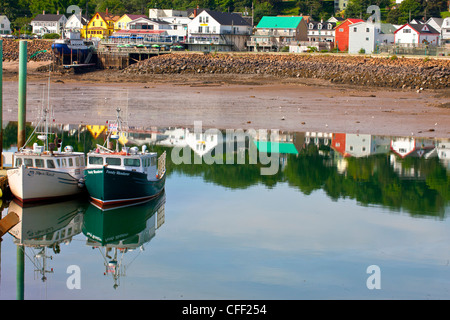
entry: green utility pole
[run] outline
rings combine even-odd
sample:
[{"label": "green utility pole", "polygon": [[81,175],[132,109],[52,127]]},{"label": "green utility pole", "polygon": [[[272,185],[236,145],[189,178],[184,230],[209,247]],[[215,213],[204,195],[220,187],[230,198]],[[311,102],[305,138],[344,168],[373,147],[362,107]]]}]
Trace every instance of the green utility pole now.
[{"label": "green utility pole", "polygon": [[26,102],[27,70],[27,41],[20,41],[19,54],[19,77],[18,100],[18,138],[17,142],[18,150],[25,145],[26,139]]}]

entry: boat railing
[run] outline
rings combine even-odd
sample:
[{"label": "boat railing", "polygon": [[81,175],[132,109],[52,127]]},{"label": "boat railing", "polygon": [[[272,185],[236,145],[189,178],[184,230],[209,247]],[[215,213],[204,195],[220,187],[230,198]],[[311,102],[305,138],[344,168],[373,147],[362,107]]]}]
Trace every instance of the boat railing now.
[{"label": "boat railing", "polygon": [[165,165],[166,167],[166,151],[164,151],[158,159],[158,176],[161,178],[164,174],[166,170]]},{"label": "boat railing", "polygon": [[102,152],[112,153],[113,151],[101,145],[97,144],[97,149],[104,151]]}]

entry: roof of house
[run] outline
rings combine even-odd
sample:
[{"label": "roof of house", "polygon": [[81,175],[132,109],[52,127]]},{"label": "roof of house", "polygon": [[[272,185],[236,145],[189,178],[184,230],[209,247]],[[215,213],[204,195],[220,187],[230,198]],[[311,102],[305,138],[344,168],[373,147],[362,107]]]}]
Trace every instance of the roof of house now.
[{"label": "roof of house", "polygon": [[293,29],[297,28],[299,24],[302,20],[304,16],[279,17],[281,16],[263,16],[259,23],[258,22],[257,28],[270,28],[277,29],[275,28],[288,29]]},{"label": "roof of house", "polygon": [[[394,34],[397,29],[397,27],[392,24],[386,23],[379,23],[380,31],[383,34]],[[352,28],[353,27],[360,25],[365,25],[369,24],[373,25],[375,24],[371,22],[367,22],[361,21],[363,22],[359,22],[352,24]]]},{"label": "roof of house", "polygon": [[240,15],[236,13],[227,13],[215,11],[207,9],[203,9],[200,13],[205,11],[206,12],[215,20],[220,24],[223,25],[233,25],[250,26],[250,25],[246,19],[245,19]]},{"label": "roof of house", "polygon": [[[328,26],[331,25],[332,30],[336,25],[336,23],[334,22],[327,22],[309,21],[308,24],[308,29],[310,30],[314,30],[318,29],[318,25],[321,24],[322,24],[322,29],[328,29]],[[311,24],[312,24],[312,28],[309,28]]]},{"label": "roof of house", "polygon": [[443,23],[444,19],[442,18],[438,18],[433,17],[429,18],[427,22],[425,23],[430,24],[431,21],[434,21],[439,27],[443,25]]},{"label": "roof of house", "polygon": [[167,25],[171,23],[164,20],[151,18],[150,18],[146,16],[142,16],[137,18],[129,22],[130,23],[136,22],[138,20],[146,20],[150,22],[152,22],[163,25]]},{"label": "roof of house", "polygon": [[132,20],[133,20],[143,17],[148,17],[145,15],[129,14],[123,14],[125,15]]},{"label": "roof of house", "polygon": [[32,20],[35,21],[59,21],[62,17],[66,17],[62,14],[39,14]]},{"label": "roof of house", "polygon": [[0,15],[0,21],[5,20],[5,19],[9,21],[9,20],[6,15]]},{"label": "roof of house", "polygon": [[421,34],[441,34],[431,26],[427,24],[417,24],[407,23],[395,31],[396,32],[397,32],[401,29],[402,29],[406,26],[408,26],[415,30],[417,32]]},{"label": "roof of house", "polygon": [[365,20],[359,19],[349,18],[347,19],[343,22],[348,21],[352,23],[352,24],[355,23],[359,22],[363,22]]},{"label": "roof of house", "polygon": [[[106,12],[98,12],[95,14],[99,14],[101,17],[105,22],[109,20],[116,21],[121,18],[119,17],[121,16],[115,16]],[[96,15],[93,16],[93,17],[94,18]]]}]

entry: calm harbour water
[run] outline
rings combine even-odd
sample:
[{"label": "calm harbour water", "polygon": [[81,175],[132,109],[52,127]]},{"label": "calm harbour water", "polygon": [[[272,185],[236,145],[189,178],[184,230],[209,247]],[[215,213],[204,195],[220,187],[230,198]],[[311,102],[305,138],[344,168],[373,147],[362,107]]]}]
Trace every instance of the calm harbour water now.
[{"label": "calm harbour water", "polygon": [[[11,207],[23,213],[22,222],[0,242],[0,300],[16,299],[17,290],[24,285],[24,299],[153,299],[157,300],[212,299],[450,299],[450,223],[448,218],[450,194],[449,139],[418,139],[414,150],[403,150],[412,139],[340,133],[325,136],[312,133],[292,132],[279,133],[272,148],[278,147],[280,153],[272,152],[277,169],[274,174],[261,175],[261,163],[251,164],[249,155],[254,146],[261,148],[262,137],[239,144],[223,144],[244,155],[242,164],[206,164],[205,160],[212,149],[218,156],[220,144],[217,139],[224,132],[205,134],[174,128],[160,129],[156,132],[133,131],[128,138],[132,144],[140,145],[145,141],[151,150],[168,152],[168,175],[164,195],[149,203],[106,212],[99,211],[85,199],[22,208],[13,202],[4,201],[3,217]],[[93,139],[96,132],[79,128],[64,137],[64,142],[86,151],[103,138]],[[22,284],[16,279],[18,248],[25,244],[25,278]],[[191,165],[174,158],[173,146],[182,146],[192,154]],[[61,243],[49,242],[44,255],[38,235],[58,235]],[[74,268],[79,271],[80,288],[69,289]]]}]

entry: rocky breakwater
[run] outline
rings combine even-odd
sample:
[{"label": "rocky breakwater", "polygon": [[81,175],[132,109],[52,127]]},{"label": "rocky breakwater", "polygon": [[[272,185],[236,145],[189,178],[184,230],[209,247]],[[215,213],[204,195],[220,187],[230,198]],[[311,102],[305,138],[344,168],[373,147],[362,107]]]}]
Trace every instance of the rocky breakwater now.
[{"label": "rocky breakwater", "polygon": [[[51,47],[52,41],[46,40],[29,40],[27,44],[27,51],[28,59],[35,61],[52,61],[52,55]],[[14,61],[19,60],[19,40],[5,39],[3,41],[3,60],[8,61]]]},{"label": "rocky breakwater", "polygon": [[351,84],[394,88],[429,89],[450,88],[450,63],[449,59],[390,57],[351,56],[327,54],[277,54],[227,53],[213,54],[177,53],[157,56],[132,65],[122,71],[126,73],[135,74],[167,74],[186,73],[197,74],[201,73],[218,74],[240,74],[267,75],[281,77],[316,78],[328,80],[334,83]]}]

